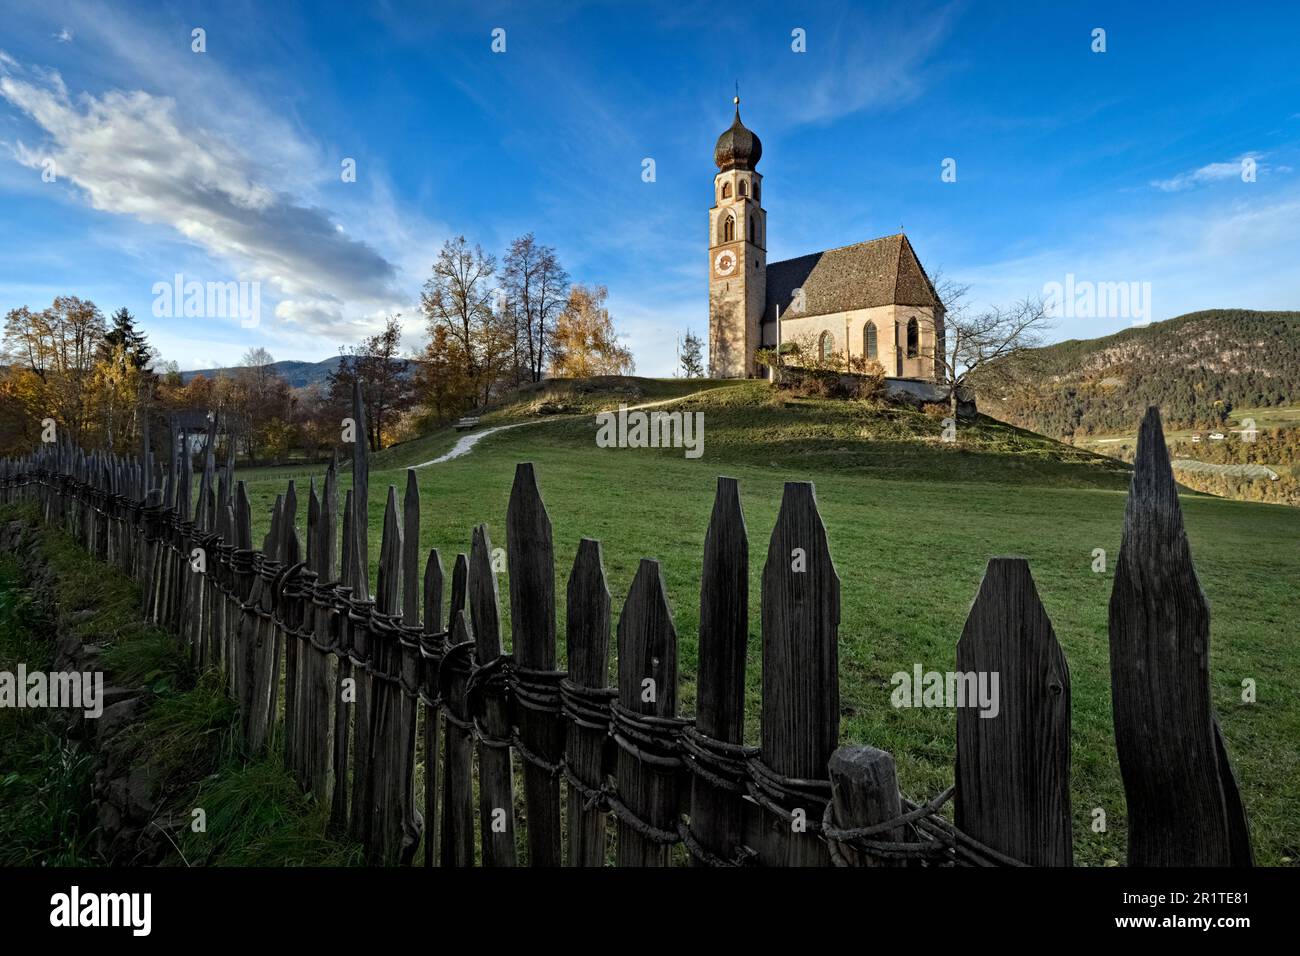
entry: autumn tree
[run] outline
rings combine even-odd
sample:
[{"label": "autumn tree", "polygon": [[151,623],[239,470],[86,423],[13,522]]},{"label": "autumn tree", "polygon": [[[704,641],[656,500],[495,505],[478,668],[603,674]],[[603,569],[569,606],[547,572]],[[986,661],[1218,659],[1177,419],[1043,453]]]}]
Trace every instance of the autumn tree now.
[{"label": "autumn tree", "polygon": [[568,299],[569,276],[560,264],[554,248],[537,243],[532,232],[514,240],[502,262],[502,281],[505,299],[509,306],[512,340],[519,343],[518,348],[531,381],[540,381],[548,359],[552,356],[555,343],[556,326]]},{"label": "autumn tree", "polygon": [[439,325],[433,331],[430,340],[420,355],[415,380],[416,396],[429,411],[432,425],[441,424],[459,415],[474,402],[475,389],[467,373],[468,362],[461,341],[451,334],[445,326]]},{"label": "autumn tree", "polygon": [[276,457],[282,456],[279,450],[284,436],[278,423],[291,421],[294,415],[295,401],[289,386],[274,368],[274,359],[265,348],[253,347],[246,351],[232,377],[218,377],[215,394],[220,411],[228,423],[240,436],[250,460],[255,460],[266,452],[265,446],[274,445],[269,451]]},{"label": "autumn tree", "polygon": [[105,332],[104,316],[93,302],[73,296],[58,296],[48,308],[36,314],[26,307],[11,310],[6,317],[4,336],[5,352],[9,362],[24,367],[42,382],[40,416],[53,418],[74,442],[82,443],[91,424],[94,410],[91,378]]},{"label": "autumn tree", "polygon": [[627,375],[635,369],[631,351],[619,343],[606,303],[608,292],[604,286],[592,288],[576,283],[570,291],[565,307],[557,322],[554,338],[554,360],[552,368],[555,376],[576,378],[600,375]]},{"label": "autumn tree", "polygon": [[391,438],[397,418],[410,407],[414,398],[411,378],[407,363],[400,355],[401,330],[400,315],[387,317],[384,329],[353,347],[341,349],[341,362],[328,376],[329,395],[336,408],[350,408],[354,381],[361,380],[366,411],[368,447],[374,452],[382,448],[386,438]]},{"label": "autumn tree", "polygon": [[493,307],[493,280],[495,272],[495,259],[476,244],[472,248],[463,235],[444,242],[421,294],[421,309],[427,320],[429,337],[433,340],[439,328],[445,329],[447,336],[459,346],[457,356],[462,361],[476,404],[487,404],[498,376],[511,355],[511,330],[504,328],[503,318]]}]

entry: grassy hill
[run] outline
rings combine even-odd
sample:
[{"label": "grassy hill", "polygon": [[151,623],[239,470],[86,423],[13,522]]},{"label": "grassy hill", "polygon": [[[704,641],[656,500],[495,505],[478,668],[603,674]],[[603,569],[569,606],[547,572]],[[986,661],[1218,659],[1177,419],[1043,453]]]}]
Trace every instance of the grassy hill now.
[{"label": "grassy hill", "polygon": [[[843,742],[869,742],[896,754],[903,791],[915,798],[935,794],[951,782],[956,722],[952,710],[895,710],[889,704],[890,675],[920,662],[927,669],[951,670],[961,628],[990,555],[1025,555],[1070,664],[1073,686],[1073,795],[1077,859],[1095,866],[1124,858],[1124,806],[1111,726],[1106,611],[1125,504],[1126,465],[986,418],[960,427],[955,443],[943,443],[941,421],[915,409],[874,409],[857,402],[792,398],[759,382],[721,383],[633,379],[602,384],[546,383],[485,417],[483,425],[529,423],[488,436],[465,457],[418,470],[422,513],[421,548],[439,547],[448,570],[457,551],[468,551],[473,525],[487,521],[495,545],[504,545],[504,518],[516,462],[533,461],[554,528],[562,636],[565,583],[581,537],[600,539],[615,610],[621,608],[640,558],[661,560],[681,645],[682,712],[694,712],[700,565],[717,475],[738,477],[750,542],[751,586],[747,738],[757,740],[760,682],[759,577],[785,480],[813,480],[842,587],[840,666]],[[1300,737],[1300,663],[1294,652],[1290,623],[1300,616],[1299,510],[1190,495],[1182,501],[1198,571],[1212,608],[1212,690],[1249,813],[1261,863],[1300,860],[1300,785],[1296,781],[1294,744]],[[704,412],[705,452],[688,460],[680,449],[597,448],[592,411],[685,395],[668,409]],[[450,450],[459,436],[450,429],[376,455],[371,473],[371,557],[377,554],[386,485],[403,486],[405,468]],[[283,491],[285,473],[247,473],[259,535],[265,531],[275,494]],[[1246,676],[1259,681],[1259,703],[1242,704],[1239,687]],[[1105,807],[1110,829],[1097,835],[1089,827],[1093,807]],[[1106,572],[1091,571],[1095,547],[1109,555]]]}]

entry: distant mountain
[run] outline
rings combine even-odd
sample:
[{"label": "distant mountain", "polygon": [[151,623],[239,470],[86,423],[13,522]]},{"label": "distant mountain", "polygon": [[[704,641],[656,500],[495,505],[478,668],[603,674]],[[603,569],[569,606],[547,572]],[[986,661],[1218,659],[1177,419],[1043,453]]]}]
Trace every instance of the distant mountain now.
[{"label": "distant mountain", "polygon": [[986,376],[976,378],[980,409],[1011,423],[1062,439],[1132,431],[1148,405],[1160,405],[1166,427],[1199,428],[1227,423],[1233,409],[1277,407],[1300,404],[1300,312],[1263,312],[1244,310],[1207,310],[1089,340],[1070,340],[1027,352],[1010,360],[1025,387],[1005,391]]},{"label": "distant mountain", "polygon": [[[342,356],[336,355],[318,362],[310,362],[286,360],[272,363],[270,367],[286,381],[291,388],[301,388],[316,384],[325,385],[329,374],[339,367]],[[201,374],[207,378],[213,378],[219,375],[233,375],[238,369],[232,367],[184,371],[180,372],[183,382],[187,383],[196,376]],[[411,364],[406,360],[399,360],[405,367]]]}]

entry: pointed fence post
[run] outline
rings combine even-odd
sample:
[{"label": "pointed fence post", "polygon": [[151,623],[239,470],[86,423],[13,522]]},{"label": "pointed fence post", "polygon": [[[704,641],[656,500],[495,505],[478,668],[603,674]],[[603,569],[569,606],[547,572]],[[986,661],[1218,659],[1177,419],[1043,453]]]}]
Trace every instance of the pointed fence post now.
[{"label": "pointed fence post", "polygon": [[1185,531],[1158,410],[1149,407],[1142,422],[1109,611],[1112,700],[1116,743],[1128,808],[1128,862],[1130,866],[1248,866],[1253,864],[1248,825],[1232,768],[1212,706],[1209,676],[1209,608],[1197,577]]},{"label": "pointed fence post", "polygon": [[440,671],[440,691],[444,703],[445,739],[441,858],[442,867],[466,867],[474,864],[474,814],[472,784],[472,725],[465,698],[466,686],[473,662],[474,641],[470,633],[466,605],[468,570],[468,557],[462,553],[457,555],[453,571],[451,598],[451,633]]},{"label": "pointed fence post", "polygon": [[356,562],[353,553],[355,547],[353,490],[346,491],[342,519],[340,567],[341,584],[336,593],[336,606],[333,614],[337,635],[335,642],[337,659],[336,682],[333,693],[334,735],[332,756],[333,768],[333,791],[331,799],[331,828],[338,833],[348,829],[351,819],[349,772],[352,718],[356,709],[356,683],[351,662],[352,627],[349,609],[356,570]]},{"label": "pointed fence post", "polygon": [[390,484],[385,507],[375,604],[370,620],[369,652],[373,675],[370,693],[369,753],[369,771],[364,785],[362,803],[368,806],[368,822],[363,826],[362,835],[368,847],[368,857],[371,864],[389,866],[398,862],[403,839],[401,759],[400,704],[401,690],[394,678],[400,679],[398,624],[402,582],[402,531],[398,516],[397,489]]},{"label": "pointed fence post", "polygon": [[402,579],[401,622],[399,626],[399,657],[398,728],[394,746],[398,772],[397,789],[401,802],[400,817],[402,836],[398,862],[405,866],[411,862],[417,850],[426,823],[415,804],[415,766],[422,667],[421,642],[419,542],[420,522],[420,498],[415,469],[407,469],[407,484],[403,501],[401,570]]},{"label": "pointed fence post", "polygon": [[[693,771],[690,822],[691,837],[717,862],[736,862],[745,838],[745,758],[751,753],[743,747],[745,679],[749,617],[749,563],[747,534],[739,498],[738,481],[720,476],[705,542],[700,594],[698,697],[694,727],[685,728],[683,743],[688,765]],[[698,855],[692,854],[693,865],[705,865]]]},{"label": "pointed fence post", "polygon": [[513,777],[511,766],[511,722],[506,696],[507,684],[501,645],[498,588],[491,562],[491,544],[486,524],[479,524],[473,532],[469,571],[469,600],[477,666],[467,690],[468,711],[480,718],[478,757],[480,774],[479,813],[482,862],[485,867],[514,866],[516,862]]},{"label": "pointed fence post", "polygon": [[431,548],[425,567],[424,582],[423,632],[421,638],[421,655],[423,659],[423,676],[421,698],[423,704],[425,793],[424,808],[424,865],[429,868],[437,864],[441,834],[439,791],[442,779],[439,773],[441,713],[437,704],[439,671],[445,646],[443,612],[444,572],[439,552]]},{"label": "pointed fence post", "polygon": [[608,686],[611,599],[605,578],[599,541],[585,538],[580,542],[567,588],[566,645],[569,673],[562,687],[569,724],[565,752],[567,764],[577,783],[571,780],[568,795],[568,866],[599,867],[605,865],[607,813],[595,798],[604,785],[609,761],[609,705],[617,692]]},{"label": "pointed fence post", "polygon": [[309,711],[303,727],[303,745],[311,791],[322,805],[329,806],[333,793],[333,750],[335,745],[336,709],[339,705],[336,695],[338,659],[334,652],[338,646],[339,615],[334,605],[337,582],[337,533],[339,506],[336,463],[332,460],[325,476],[315,541],[315,586],[313,596],[314,624],[312,646],[308,652],[312,664],[306,676],[304,685]]},{"label": "pointed fence post", "polygon": [[564,726],[560,719],[560,682],[565,675],[555,667],[555,552],[551,539],[551,521],[537,486],[537,476],[530,461],[515,467],[515,479],[506,513],[506,555],[510,568],[510,627],[515,667],[515,714],[524,750],[524,801],[528,830],[528,859],[531,866],[559,866],[561,862],[560,837],[560,792],[559,763],[564,751]]},{"label": "pointed fence post", "polygon": [[670,861],[670,843],[677,840],[680,769],[674,738],[681,725],[677,718],[678,671],[677,636],[659,562],[642,559],[621,613],[618,628],[618,700],[614,703],[611,731],[619,748],[617,759],[617,799],[624,805],[615,809],[619,817],[617,857],[618,866],[668,866]]},{"label": "pointed fence post", "polygon": [[763,694],[761,725],[761,759],[749,761],[754,777],[749,793],[766,811],[758,849],[761,863],[772,866],[829,866],[829,855],[816,834],[831,792],[826,766],[839,741],[838,627],[840,616],[840,583],[831,558],[825,529],[817,509],[813,484],[787,481],[762,576]]},{"label": "pointed fence post", "polygon": [[1073,863],[1070,791],[1070,677],[1066,659],[1037,593],[1026,559],[1000,556],[990,560],[957,647],[957,724],[955,822],[958,829],[1009,858],[1032,866],[1069,866]]}]

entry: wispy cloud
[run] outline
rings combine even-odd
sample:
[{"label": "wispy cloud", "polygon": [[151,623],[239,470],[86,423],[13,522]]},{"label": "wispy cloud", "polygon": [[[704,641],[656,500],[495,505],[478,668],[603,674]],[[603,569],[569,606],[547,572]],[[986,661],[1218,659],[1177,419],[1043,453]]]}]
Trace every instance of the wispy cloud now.
[{"label": "wispy cloud", "polygon": [[46,139],[38,148],[16,143],[10,149],[20,164],[39,169],[52,159],[57,176],[74,184],[93,208],[169,227],[216,258],[233,265],[241,277],[269,284],[279,318],[309,332],[330,332],[344,325],[348,314],[374,310],[397,300],[396,267],[367,243],[351,237],[333,220],[330,212],[262,181],[257,162],[217,134],[187,119],[174,100],[140,90],[71,95],[58,72],[24,69],[11,58],[0,54],[0,96],[36,123]]},{"label": "wispy cloud", "polygon": [[53,35],[56,40],[61,43],[68,43],[72,41],[73,37],[73,33],[68,28],[64,27],[57,33]]},{"label": "wispy cloud", "polygon": [[958,4],[948,4],[925,12],[909,10],[907,18],[861,26],[862,12],[854,8],[845,14],[837,29],[810,31],[805,54],[818,69],[802,88],[791,90],[787,101],[792,104],[789,119],[792,123],[824,123],[865,110],[896,107],[920,97],[926,90],[930,60],[955,27],[959,14]]},{"label": "wispy cloud", "polygon": [[1248,152],[1231,161],[1209,163],[1197,169],[1181,173],[1167,179],[1151,181],[1150,185],[1163,192],[1178,192],[1213,183],[1236,179],[1244,181],[1249,176],[1258,176],[1270,171],[1281,172],[1290,172],[1290,167],[1270,167],[1261,162],[1265,154],[1257,152]]}]

